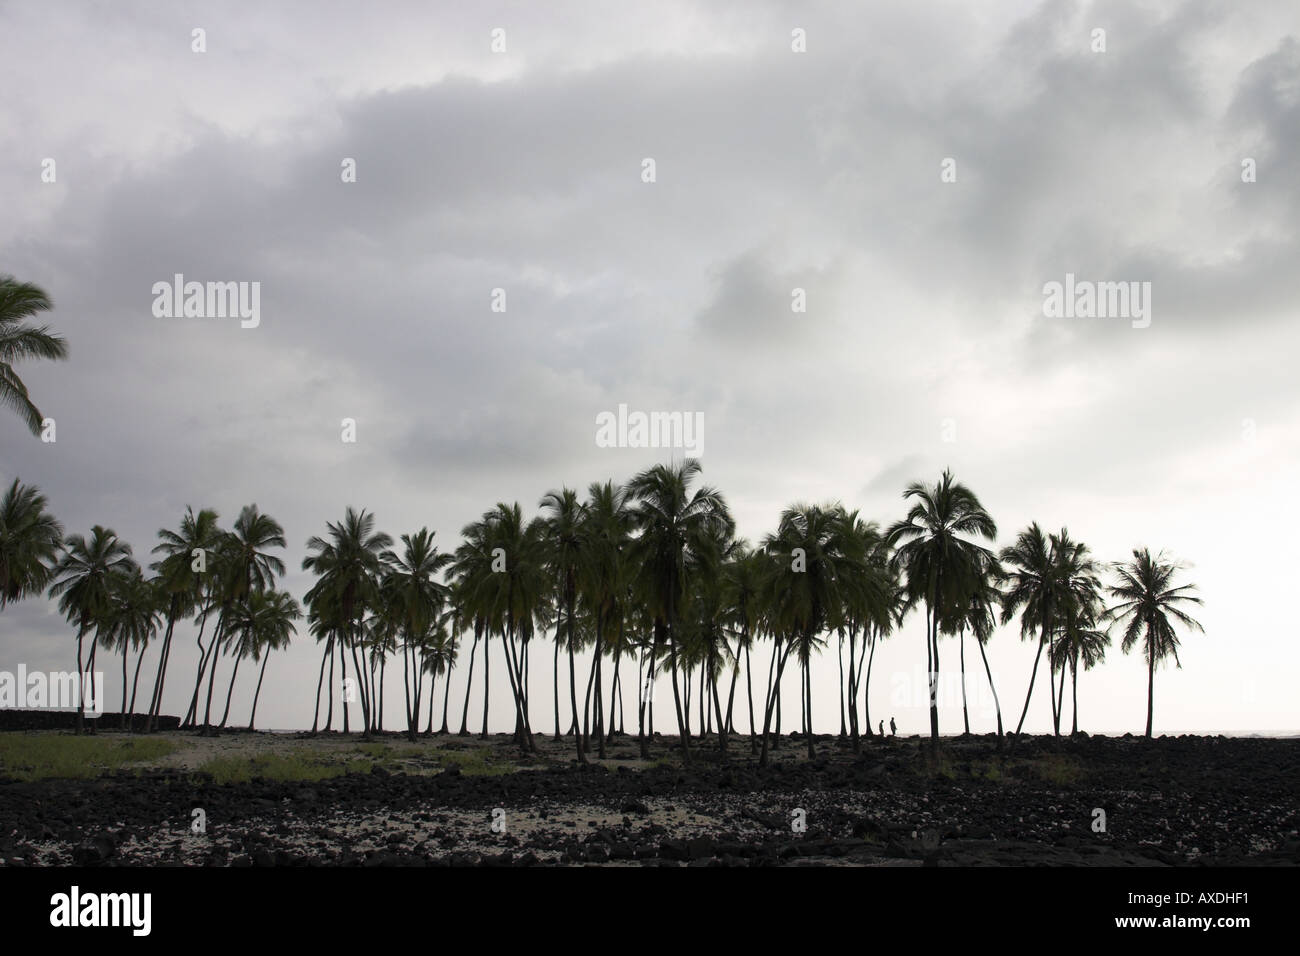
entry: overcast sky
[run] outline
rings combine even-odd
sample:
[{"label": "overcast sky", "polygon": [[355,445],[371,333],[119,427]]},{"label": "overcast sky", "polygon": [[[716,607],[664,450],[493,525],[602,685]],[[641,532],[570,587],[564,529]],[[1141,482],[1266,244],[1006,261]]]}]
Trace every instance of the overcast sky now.
[{"label": "overcast sky", "polygon": [[[11,414],[0,415],[0,478],[37,484],[70,534],[110,525],[144,556],[190,505],[216,508],[227,525],[251,501],[286,528],[289,591],[303,596],[305,542],[351,506],[368,508],[394,537],[427,524],[450,550],[462,526],[502,499],[532,512],[547,489],[633,475],[662,454],[596,446],[595,416],[618,408],[703,413],[703,477],[725,493],[743,535],[758,540],[792,501],[837,499],[884,524],[903,516],[903,486],[951,467],[993,513],[1003,546],[1029,521],[1068,530],[1108,561],[1144,545],[1190,562],[1206,633],[1185,635],[1181,668],[1156,675],[1156,732],[1297,730],[1295,625],[1281,609],[1294,589],[1300,437],[1293,360],[1300,342],[1300,7],[1289,0],[1255,3],[741,3],[646,4],[0,3],[0,270],[47,289],[71,359],[18,368],[58,438],[42,444]],[[878,653],[872,677],[872,720],[896,716],[901,733],[926,732],[924,616],[915,616]],[[1093,732],[1142,732],[1146,666],[1115,645],[1104,667],[1079,677],[1081,727]],[[46,599],[31,599],[0,614],[0,669],[72,669],[75,635]],[[179,273],[189,280],[261,283],[260,320],[154,317],[152,285]],[[1149,327],[1121,318],[1045,318],[1043,287],[1066,278],[1151,283]],[[260,727],[309,726],[319,655],[304,625],[290,652],[272,658],[257,715]],[[1013,624],[988,647],[1006,722],[1015,726],[1035,655]],[[834,645],[815,665],[817,730],[839,730]],[[166,710],[183,712],[196,659],[190,631],[179,627]],[[551,727],[549,644],[533,652],[534,723]],[[512,725],[502,657],[493,661],[496,730]],[[389,670],[388,727],[401,723],[401,662]],[[1051,708],[1041,683],[1026,728],[1047,731]],[[252,668],[242,673],[231,722],[247,722]],[[988,699],[975,646],[968,647],[972,703]],[[941,728],[961,731],[960,694],[945,698]],[[341,441],[341,419],[356,419],[357,442]],[[792,289],[806,290],[807,312],[791,312]],[[958,663],[956,642],[944,642],[944,671]]]}]

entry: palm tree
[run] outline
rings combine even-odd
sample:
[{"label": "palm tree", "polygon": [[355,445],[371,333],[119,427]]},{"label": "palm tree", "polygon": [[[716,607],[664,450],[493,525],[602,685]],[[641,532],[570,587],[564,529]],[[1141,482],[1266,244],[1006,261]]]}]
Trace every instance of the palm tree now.
[{"label": "palm tree", "polygon": [[[327,524],[328,540],[313,535],[308,541],[307,548],[311,553],[304,559],[302,567],[317,574],[319,579],[304,598],[310,605],[323,598],[336,604],[343,648],[351,653],[363,711],[364,738],[370,738],[370,700],[355,650],[361,639],[361,623],[367,610],[375,604],[384,567],[382,556],[394,543],[388,534],[374,532],[374,515],[364,510],[358,512],[349,507],[342,522]],[[345,732],[347,732],[347,709],[345,700],[344,709]],[[346,681],[346,655],[344,661],[344,677]]]},{"label": "palm tree", "polygon": [[[1087,656],[1103,651],[1110,638],[1096,630],[1102,611],[1100,568],[1092,558],[1086,545],[1070,540],[1067,530],[1063,529],[1053,540],[1060,593],[1056,608],[1056,629],[1065,650],[1051,656],[1052,666],[1061,669],[1061,680],[1056,692],[1056,709],[1054,734],[1059,737],[1059,726],[1064,707],[1065,662],[1074,664],[1079,653],[1087,646]],[[1077,733],[1077,703],[1073,733]]]},{"label": "palm tree", "polygon": [[1109,646],[1111,638],[1108,632],[1097,627],[1095,622],[1100,615],[1100,609],[1096,608],[1064,630],[1056,647],[1058,659],[1053,661],[1053,665],[1062,671],[1062,685],[1064,681],[1064,672],[1068,666],[1071,678],[1072,708],[1072,736],[1078,735],[1077,676],[1080,662],[1086,672],[1104,661],[1105,651]]},{"label": "palm tree", "polygon": [[[515,738],[526,751],[535,751],[528,708],[526,652],[542,602],[551,599],[544,551],[545,522],[541,519],[525,522],[519,505],[499,503],[492,511],[485,513],[478,527],[467,528],[468,536],[479,537],[473,545],[458,550],[455,571],[464,578],[469,612],[482,623],[486,641],[494,634],[501,638],[516,715]],[[484,733],[488,730],[485,694]]]},{"label": "palm tree", "polygon": [[307,600],[308,611],[307,618],[310,632],[317,642],[325,644],[319,673],[311,734],[318,733],[321,690],[325,675],[325,666],[328,659],[330,669],[328,688],[328,705],[326,724],[326,732],[332,729],[334,693],[334,666],[337,637],[344,629],[341,612],[335,595],[330,591],[322,593],[309,594]]},{"label": "palm tree", "polygon": [[602,664],[604,654],[617,640],[623,625],[628,584],[628,550],[631,542],[632,516],[628,508],[625,489],[611,481],[591,483],[583,515],[580,543],[581,560],[578,580],[581,593],[594,622],[594,646],[592,666],[583,707],[583,753],[589,750],[589,717],[594,686],[595,727],[599,758],[606,757],[603,710],[603,685]]},{"label": "palm tree", "polygon": [[[1001,550],[1000,561],[1007,566],[1005,577],[1007,586],[1002,595],[1001,623],[1006,625],[1021,611],[1021,640],[1037,634],[1038,646],[1025,703],[1015,734],[1020,735],[1036,681],[1038,665],[1044,648],[1048,645],[1058,602],[1061,598],[1056,556],[1051,543],[1035,521],[1018,534],[1015,543]],[[1055,703],[1052,711],[1055,718]]]},{"label": "palm tree", "polygon": [[[969,630],[975,638],[994,700],[997,724],[997,731],[1000,748],[1003,735],[1003,726],[1000,704],[985,650],[996,629],[997,621],[996,605],[1003,599],[997,585],[1004,575],[997,562],[992,562],[977,576],[961,617],[963,630]],[[965,706],[964,653],[963,647],[963,706]]]},{"label": "palm tree", "polygon": [[[580,572],[583,562],[585,507],[579,500],[575,491],[566,487],[558,491],[553,490],[546,493],[539,503],[544,523],[547,568],[553,580],[552,590],[556,605],[556,643],[557,665],[560,636],[559,622],[563,621],[568,655],[572,724],[579,763],[585,763],[583,740],[579,734],[575,666],[575,618]],[[554,676],[556,739],[559,735],[558,672]]]},{"label": "palm tree", "polygon": [[66,359],[68,355],[66,341],[61,336],[50,334],[48,326],[32,327],[22,321],[53,307],[45,292],[33,284],[21,282],[8,275],[0,275],[0,404],[10,406],[23,420],[33,435],[40,435],[45,418],[29,397],[28,390],[13,368],[13,363],[27,359]]},{"label": "palm tree", "polygon": [[[401,555],[389,550],[381,557],[388,567],[383,584],[385,609],[392,611],[397,628],[402,636],[404,686],[408,688],[406,704],[408,736],[413,742],[416,738],[419,713],[422,668],[420,661],[424,641],[431,636],[450,596],[450,589],[436,578],[452,563],[453,555],[440,552],[433,542],[436,533],[422,527],[417,533],[401,535],[403,550]],[[416,678],[414,694],[409,691],[409,676],[412,670]]]},{"label": "palm tree", "polygon": [[[160,623],[159,592],[156,579],[145,579],[140,569],[136,566],[127,573],[112,577],[110,604],[104,615],[104,624],[100,640],[106,650],[120,650],[122,655],[122,701],[121,728],[134,727],[135,702],[140,671],[147,646],[155,634]],[[128,654],[134,648],[138,653],[129,707],[126,695]]]},{"label": "palm tree", "polygon": [[[691,577],[711,558],[717,539],[734,536],[735,525],[720,491],[705,485],[691,492],[689,486],[702,470],[698,459],[688,458],[680,465],[656,465],[639,473],[627,485],[628,498],[635,503],[633,520],[640,533],[629,554],[638,572],[636,579],[653,622],[654,647],[667,649],[671,669],[674,699],[683,759],[690,762],[689,739],[678,682],[678,643],[682,607]],[[641,738],[642,756],[649,756],[644,734]]]},{"label": "palm tree", "polygon": [[1147,548],[1134,549],[1132,561],[1114,566],[1119,582],[1108,589],[1119,602],[1106,611],[1110,618],[1125,625],[1121,648],[1126,654],[1141,641],[1148,666],[1148,707],[1145,737],[1152,737],[1154,672],[1156,664],[1170,657],[1181,667],[1177,654],[1179,642],[1173,623],[1179,623],[1192,630],[1204,632],[1202,625],[1183,611],[1182,604],[1203,604],[1200,598],[1188,593],[1197,587],[1193,584],[1172,586],[1173,577],[1186,566],[1166,558],[1163,552],[1153,558]]},{"label": "palm tree", "polygon": [[[78,735],[84,731],[85,682],[88,671],[92,668],[97,641],[112,602],[115,578],[134,572],[136,566],[130,545],[120,539],[113,530],[95,524],[88,540],[81,535],[72,535],[63,543],[63,552],[51,574],[50,596],[59,598],[59,609],[69,623],[77,626],[77,657],[79,680],[78,706],[76,728]],[[90,658],[83,667],[83,638],[93,627],[97,630],[92,642]]]},{"label": "palm tree", "polygon": [[[753,696],[751,658],[754,641],[761,632],[765,610],[762,603],[765,587],[764,576],[769,566],[766,555],[760,550],[749,547],[745,541],[739,541],[723,566],[721,574],[722,600],[729,636],[735,640],[737,657],[743,652],[745,659],[745,672],[751,753],[758,753],[758,739]],[[730,725],[730,700],[727,719]]]},{"label": "palm tree", "polygon": [[0,609],[13,602],[43,592],[48,582],[63,539],[63,527],[47,510],[47,500],[34,485],[21,485],[16,478],[0,500]]},{"label": "palm tree", "polygon": [[[860,726],[857,703],[863,675],[862,664],[867,655],[874,652],[875,638],[892,628],[896,612],[896,580],[889,567],[888,547],[876,523],[863,521],[854,510],[844,513],[840,520],[844,523],[843,535],[854,537],[855,566],[845,581],[836,627],[842,642],[844,630],[848,633],[849,668],[847,678],[847,693],[849,729],[854,754],[860,752]],[[863,639],[861,652],[857,652],[857,640],[860,631]],[[868,711],[867,734],[871,734]]]},{"label": "palm tree", "polygon": [[[765,550],[776,559],[769,582],[770,607],[775,629],[785,637],[786,647],[775,675],[778,687],[789,652],[797,651],[801,669],[804,707],[803,718],[809,760],[815,758],[811,711],[812,700],[810,670],[811,656],[824,642],[820,633],[843,623],[850,594],[868,573],[865,539],[856,534],[851,520],[839,503],[824,506],[797,504],[783,511],[776,532],[764,539]],[[766,764],[768,722],[775,702],[770,696],[765,709],[764,741],[759,764]]]},{"label": "palm tree", "polygon": [[301,618],[302,612],[297,602],[286,592],[272,589],[254,592],[245,603],[249,616],[247,629],[251,636],[250,652],[254,660],[261,659],[261,666],[250,713],[249,731],[255,730],[255,715],[267,663],[271,652],[287,647],[296,629],[293,622]]},{"label": "palm tree", "polygon": [[993,540],[996,536],[996,524],[970,489],[955,480],[947,469],[936,484],[930,487],[915,481],[904,492],[904,499],[916,499],[906,518],[894,524],[885,538],[895,550],[894,562],[905,574],[909,607],[924,600],[927,614],[927,672],[929,676],[931,740],[932,747],[937,749],[939,733],[937,694],[939,675],[938,637],[945,622],[944,615],[953,605],[952,595],[965,592],[983,564],[993,559],[992,552],[962,536],[975,536]]},{"label": "palm tree", "polygon": [[[223,533],[218,525],[218,515],[213,509],[202,509],[196,514],[192,507],[188,507],[178,530],[159,529],[160,542],[151,552],[164,556],[150,566],[158,575],[159,586],[166,601],[166,626],[157,673],[150,703],[148,729],[155,730],[162,707],[162,702],[174,628],[177,618],[190,614],[201,600],[208,553],[214,553]],[[203,646],[200,640],[200,664],[203,659]]]},{"label": "palm tree", "polygon": [[[238,602],[247,600],[252,593],[274,587],[275,577],[284,575],[286,569],[282,559],[268,553],[268,548],[285,548],[287,544],[282,526],[268,515],[261,513],[255,503],[242,509],[231,530],[222,537],[218,550],[218,578],[221,584],[220,609],[209,678],[203,733],[213,733],[211,722],[212,698],[219,657],[235,632],[229,619],[233,608]],[[235,661],[237,670],[241,656],[237,655]],[[234,674],[230,685],[233,692]]]}]

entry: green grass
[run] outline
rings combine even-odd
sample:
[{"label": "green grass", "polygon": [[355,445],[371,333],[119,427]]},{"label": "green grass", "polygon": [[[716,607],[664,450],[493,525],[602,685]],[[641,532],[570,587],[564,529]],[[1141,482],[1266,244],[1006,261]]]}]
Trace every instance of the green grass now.
[{"label": "green grass", "polygon": [[0,733],[0,776],[26,781],[54,778],[92,778],[108,772],[127,768],[133,763],[155,760],[176,751],[177,742],[153,738],[124,738],[105,736],[81,736],[57,733],[16,733]]},{"label": "green grass", "polygon": [[1022,769],[1044,782],[1053,785],[1069,785],[1079,782],[1083,775],[1082,767],[1071,757],[1061,754],[1045,754],[1034,760],[1025,762]]},{"label": "green grass", "polygon": [[457,764],[463,774],[471,776],[484,775],[490,776],[510,773],[515,768],[508,764],[500,764],[489,758],[488,752],[482,749],[463,751],[437,751],[432,754],[444,768]]}]

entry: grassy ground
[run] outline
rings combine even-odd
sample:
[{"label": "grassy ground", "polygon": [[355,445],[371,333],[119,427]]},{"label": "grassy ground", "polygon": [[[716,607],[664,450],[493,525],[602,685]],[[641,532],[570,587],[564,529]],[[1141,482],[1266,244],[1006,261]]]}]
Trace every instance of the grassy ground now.
[{"label": "grassy ground", "polygon": [[177,750],[180,741],[153,737],[147,738],[114,737],[98,735],[81,737],[61,732],[36,732],[32,733],[0,733],[0,775],[23,781],[51,778],[89,778],[108,772],[149,764]]},{"label": "grassy ground", "polygon": [[351,773],[370,773],[376,765],[392,773],[423,774],[440,772],[455,765],[466,775],[497,775],[511,772],[514,767],[497,759],[494,754],[484,748],[476,747],[460,750],[445,746],[435,750],[417,744],[370,742],[343,749],[297,749],[285,754],[269,754],[253,756],[223,756],[211,758],[200,765],[197,770],[212,775],[216,783],[246,782],[254,778],[280,781],[311,782]]},{"label": "grassy ground", "polygon": [[[501,775],[527,767],[565,766],[571,763],[573,742],[537,735],[538,754],[526,756],[502,734],[483,739],[477,736],[421,737],[415,744],[396,734],[366,741],[357,736],[330,735],[226,734],[205,738],[188,731],[142,736],[112,732],[80,737],[62,731],[21,732],[0,734],[0,777],[27,781],[48,778],[87,778],[114,771],[151,769],[210,775],[217,784],[244,782],[257,778],[279,781],[312,782],[351,773],[369,773],[377,767],[388,772],[418,775],[436,774],[454,766],[467,775]],[[949,741],[936,758],[918,740],[892,740],[863,745],[867,753],[906,755],[908,771],[939,781],[968,781],[997,786],[1023,784],[1071,787],[1087,777],[1087,767],[1074,756],[1061,753],[1028,754],[975,752],[958,740]],[[619,737],[610,745],[607,768],[678,767],[681,756],[667,739],[656,739],[650,762],[640,761],[636,737]],[[803,744],[786,742],[772,758],[784,762],[804,760]],[[841,759],[853,759],[845,745],[828,746],[819,742],[820,752]],[[747,742],[740,740],[735,755],[742,762],[749,760]]]}]

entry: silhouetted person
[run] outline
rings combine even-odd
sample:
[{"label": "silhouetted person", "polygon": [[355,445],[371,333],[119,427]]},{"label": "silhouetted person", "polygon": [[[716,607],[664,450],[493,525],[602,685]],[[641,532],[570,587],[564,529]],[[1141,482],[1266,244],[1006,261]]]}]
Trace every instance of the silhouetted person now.
[{"label": "silhouetted person", "polygon": [[883,719],[879,721],[879,732],[880,736],[884,737],[883,723]]},{"label": "silhouetted person", "polygon": [[890,725],[891,727],[891,734],[895,736],[897,735],[897,730],[895,721],[893,717],[891,717]]}]

